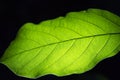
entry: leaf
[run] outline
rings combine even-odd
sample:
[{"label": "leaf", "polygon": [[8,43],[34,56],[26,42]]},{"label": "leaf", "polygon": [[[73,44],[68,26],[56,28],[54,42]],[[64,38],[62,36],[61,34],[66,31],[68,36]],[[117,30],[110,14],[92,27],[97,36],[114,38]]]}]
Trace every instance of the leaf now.
[{"label": "leaf", "polygon": [[116,54],[120,51],[120,18],[117,16],[105,10],[95,9],[88,9],[87,11],[73,12],[68,13],[65,17],[60,17],[55,19],[49,20],[44,21],[39,24],[28,23],[24,25],[23,26],[19,31],[15,39],[16,40],[13,40],[3,56],[0,60],[1,63],[5,65],[13,71],[17,75],[29,78],[35,78],[43,76],[49,74],[53,74],[59,76],[64,76],[72,74],[78,74],[83,73],[90,70],[91,69],[99,62],[104,59],[115,55]]}]

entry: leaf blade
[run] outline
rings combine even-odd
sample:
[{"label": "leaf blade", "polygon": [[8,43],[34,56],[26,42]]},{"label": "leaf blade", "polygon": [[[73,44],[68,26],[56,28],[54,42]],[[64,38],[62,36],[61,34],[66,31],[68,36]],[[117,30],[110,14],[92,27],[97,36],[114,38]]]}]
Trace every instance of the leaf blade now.
[{"label": "leaf blade", "polygon": [[0,62],[4,64],[9,67],[12,71],[18,75],[30,78],[34,78],[48,74],[54,74],[60,76],[69,75],[75,73],[82,73],[87,71],[93,68],[97,63],[106,58],[113,56],[119,52],[120,48],[120,41],[119,43],[120,37],[120,30],[119,21],[116,21],[120,19],[120,18],[111,13],[104,10],[94,9],[89,9],[88,11],[74,12],[69,13],[66,17],[60,17],[56,19],[50,20],[45,21],[37,25],[35,24],[29,23],[23,26],[19,31],[16,38],[10,45],[3,56],[0,60]]}]

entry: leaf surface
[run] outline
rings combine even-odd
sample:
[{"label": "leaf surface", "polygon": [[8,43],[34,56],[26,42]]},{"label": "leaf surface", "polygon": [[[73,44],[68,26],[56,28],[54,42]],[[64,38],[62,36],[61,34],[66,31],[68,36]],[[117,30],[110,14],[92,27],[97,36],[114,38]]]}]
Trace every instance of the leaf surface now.
[{"label": "leaf surface", "polygon": [[97,63],[106,58],[113,56],[119,52],[120,50],[120,18],[112,13],[109,12],[105,10],[95,9],[88,9],[88,10],[77,12],[72,12],[68,13],[65,17],[59,17],[55,19],[49,20],[44,21],[38,24],[28,23],[22,26],[17,35],[15,39],[15,40],[12,41],[10,45],[6,50],[4,54],[0,60],[1,63],[5,65],[13,71],[17,75],[29,78],[35,78],[49,74],[53,74],[59,76],[63,76],[73,74],[78,74],[83,73],[93,68]]}]

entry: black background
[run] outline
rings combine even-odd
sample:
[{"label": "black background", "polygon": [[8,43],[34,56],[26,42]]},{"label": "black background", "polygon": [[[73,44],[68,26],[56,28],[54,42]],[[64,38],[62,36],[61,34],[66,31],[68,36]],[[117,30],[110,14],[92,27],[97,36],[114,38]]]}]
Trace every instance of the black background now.
[{"label": "black background", "polygon": [[[14,39],[17,32],[20,27],[27,22],[38,23],[44,20],[51,19],[61,16],[63,16],[67,13],[73,11],[79,11],[84,10],[90,8],[96,8],[108,10],[120,16],[120,0],[55,0],[57,1],[53,0],[8,0],[10,1],[4,0],[0,0],[0,57],[2,56],[5,50],[8,46],[10,42]],[[107,79],[104,80],[120,80],[120,58],[120,54],[117,54],[117,55],[111,58],[106,59],[101,62],[91,70],[85,73],[81,74],[72,75],[64,77],[58,77],[51,75],[44,76],[40,78],[36,79],[39,80],[64,80],[62,79],[68,80],[99,80],[98,77],[102,77]],[[29,80],[31,79],[24,78],[17,76],[13,73],[5,66],[1,64],[0,65],[0,80]],[[102,80],[104,79],[99,79]],[[96,79],[95,78],[96,76]]]}]

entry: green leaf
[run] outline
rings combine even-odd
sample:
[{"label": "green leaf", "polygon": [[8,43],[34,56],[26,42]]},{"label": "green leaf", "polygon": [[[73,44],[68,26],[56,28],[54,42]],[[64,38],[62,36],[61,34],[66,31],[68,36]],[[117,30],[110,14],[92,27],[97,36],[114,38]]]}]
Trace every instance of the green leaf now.
[{"label": "green leaf", "polygon": [[18,33],[15,39],[16,40],[13,40],[3,56],[0,60],[1,63],[5,65],[13,71],[17,75],[29,78],[35,78],[49,74],[53,74],[59,76],[64,76],[72,74],[78,74],[83,73],[93,68],[97,63],[106,58],[113,56],[119,52],[120,50],[120,18],[112,13],[109,12],[105,10],[95,9],[88,9],[87,11],[73,12],[68,13],[65,17],[59,17],[55,19],[49,20],[44,21],[39,24],[28,23],[24,25],[21,28]]}]

